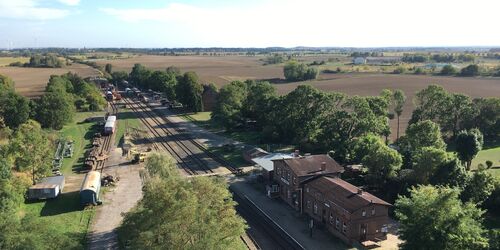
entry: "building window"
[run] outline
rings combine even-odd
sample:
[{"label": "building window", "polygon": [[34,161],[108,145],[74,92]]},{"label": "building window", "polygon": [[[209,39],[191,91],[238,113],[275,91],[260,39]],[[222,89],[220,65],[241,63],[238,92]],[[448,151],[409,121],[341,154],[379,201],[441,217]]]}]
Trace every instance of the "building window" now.
[{"label": "building window", "polygon": [[329,222],[331,222],[329,223],[333,225],[334,221],[334,218],[333,213],[330,213]]},{"label": "building window", "polygon": [[342,228],[342,232],[345,233],[347,232],[347,226],[345,222],[344,221]]},{"label": "building window", "polygon": [[306,192],[309,193],[309,187],[306,187]]},{"label": "building window", "polygon": [[290,181],[290,173],[291,172],[287,171],[287,181]]},{"label": "building window", "polygon": [[317,214],[318,206],[317,208],[317,204],[318,203],[314,202],[314,214]]},{"label": "building window", "polygon": [[336,217],[335,223],[335,227],[337,228],[338,231],[340,224],[340,222],[338,217]]},{"label": "building window", "polygon": [[297,178],[296,177],[292,177],[293,179],[293,184],[296,185],[297,183]]},{"label": "building window", "polygon": [[307,208],[310,209],[311,207],[311,201],[309,200],[307,200],[306,205],[307,203]]},{"label": "building window", "polygon": [[372,208],[371,212],[372,216],[375,215],[375,208]]},{"label": "building window", "polygon": [[364,210],[362,210],[362,216],[365,217],[366,215],[366,211]]}]

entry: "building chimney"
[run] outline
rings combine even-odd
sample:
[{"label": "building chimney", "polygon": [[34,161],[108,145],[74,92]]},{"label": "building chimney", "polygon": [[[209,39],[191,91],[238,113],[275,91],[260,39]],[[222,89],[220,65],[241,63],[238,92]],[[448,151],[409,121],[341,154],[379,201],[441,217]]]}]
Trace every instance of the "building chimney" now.
[{"label": "building chimney", "polygon": [[363,190],[360,188],[358,188],[357,194],[360,195],[362,195],[363,194]]},{"label": "building chimney", "polygon": [[325,171],[326,169],[326,162],[322,162],[321,165],[321,171]]},{"label": "building chimney", "polygon": [[299,153],[301,152],[299,150],[295,150],[294,153],[294,157],[298,157],[301,155]]}]

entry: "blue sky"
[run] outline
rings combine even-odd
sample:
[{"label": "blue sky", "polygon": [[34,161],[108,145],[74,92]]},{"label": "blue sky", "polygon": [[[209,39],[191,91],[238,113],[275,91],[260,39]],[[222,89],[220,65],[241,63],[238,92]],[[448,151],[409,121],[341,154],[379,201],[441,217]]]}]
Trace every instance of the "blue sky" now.
[{"label": "blue sky", "polygon": [[169,1],[151,0],[143,1],[129,0],[0,0],[0,48],[19,47],[207,47],[216,47],[323,46],[372,47],[393,46],[500,46],[500,38],[498,13],[500,1],[494,0],[457,1],[447,0],[257,0],[250,1],[236,0],[192,0],[188,1],[178,0]]}]

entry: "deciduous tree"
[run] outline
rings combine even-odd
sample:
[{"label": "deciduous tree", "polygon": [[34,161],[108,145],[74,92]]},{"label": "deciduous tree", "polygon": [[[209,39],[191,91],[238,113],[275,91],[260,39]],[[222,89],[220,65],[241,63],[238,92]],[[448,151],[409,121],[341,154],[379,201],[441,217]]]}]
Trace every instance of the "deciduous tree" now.
[{"label": "deciduous tree", "polygon": [[471,163],[473,159],[482,148],[483,142],[483,137],[480,131],[476,129],[472,129],[468,131],[464,130],[460,131],[456,138],[455,142],[456,146],[455,150],[459,159],[466,164],[467,169],[470,169]]},{"label": "deciduous tree", "polygon": [[423,186],[419,186],[411,188],[409,197],[400,196],[395,204],[396,208],[395,212],[400,224],[399,230],[401,238],[404,242],[399,246],[403,249],[441,249],[445,250],[464,249],[484,249],[488,247],[488,239],[486,236],[487,231],[482,226],[482,216],[484,212],[471,203],[462,203],[459,198],[460,190],[445,187]]}]

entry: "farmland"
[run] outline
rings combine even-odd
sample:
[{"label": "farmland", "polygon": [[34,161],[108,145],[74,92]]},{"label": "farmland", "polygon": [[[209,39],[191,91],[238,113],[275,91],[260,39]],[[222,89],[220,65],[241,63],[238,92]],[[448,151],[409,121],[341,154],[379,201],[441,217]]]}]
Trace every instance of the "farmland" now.
[{"label": "farmland", "polygon": [[[285,94],[291,91],[301,84],[309,84],[321,90],[342,92],[351,95],[377,95],[384,89],[402,89],[408,97],[401,119],[401,132],[405,129],[414,106],[412,100],[415,92],[424,88],[430,84],[438,84],[444,87],[446,91],[464,93],[473,97],[495,97],[500,96],[500,78],[473,78],[402,74],[403,75],[374,73],[353,73],[329,74],[321,73],[317,80],[312,81],[288,83],[279,83],[275,84],[278,94]],[[221,86],[233,80],[258,79],[272,79],[283,78],[282,64],[264,65],[262,61],[263,56],[159,56],[144,55],[125,59],[96,61],[99,65],[103,66],[107,63],[112,63],[114,70],[121,70],[130,71],[135,63],[141,63],[149,68],[158,69],[164,69],[173,65],[184,71],[195,71],[200,77],[203,82],[211,82]],[[302,56],[298,60],[307,62],[326,59],[326,56]],[[396,121],[391,120],[391,129],[395,132]],[[340,62],[347,59],[340,58]]]},{"label": "farmland", "polygon": [[78,64],[73,64],[62,68],[36,68],[14,67],[0,67],[0,74],[5,75],[11,78],[15,81],[15,87],[16,91],[26,96],[30,97],[39,96],[43,91],[51,75],[59,75],[64,74],[70,71],[84,77],[100,75],[98,71],[86,65]]}]

